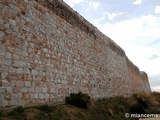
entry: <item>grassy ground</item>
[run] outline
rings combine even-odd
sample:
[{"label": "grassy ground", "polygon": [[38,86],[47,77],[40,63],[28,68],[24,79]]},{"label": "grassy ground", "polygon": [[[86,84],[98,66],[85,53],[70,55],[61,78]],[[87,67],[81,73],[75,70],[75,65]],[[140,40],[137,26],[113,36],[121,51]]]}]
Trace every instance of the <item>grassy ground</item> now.
[{"label": "grassy ground", "polygon": [[28,107],[18,107],[13,109],[7,110],[0,110],[0,120],[138,120],[138,118],[127,118],[125,117],[125,113],[130,113],[128,114],[135,113],[145,113],[160,114],[160,93],[138,93],[140,94],[136,94],[129,98],[120,97],[122,96],[112,98],[95,101],[91,100],[90,104],[88,104],[88,108],[86,109],[80,108],[70,105],[67,104],[63,105],[47,105]]}]

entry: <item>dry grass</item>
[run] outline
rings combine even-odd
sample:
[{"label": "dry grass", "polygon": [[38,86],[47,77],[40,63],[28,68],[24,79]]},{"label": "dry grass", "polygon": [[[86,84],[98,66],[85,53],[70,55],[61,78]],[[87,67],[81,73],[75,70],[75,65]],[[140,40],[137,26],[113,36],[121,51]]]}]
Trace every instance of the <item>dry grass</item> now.
[{"label": "dry grass", "polygon": [[[28,107],[25,108],[21,107],[15,109],[5,110],[0,110],[0,120],[138,120],[138,118],[125,118],[125,113],[130,113],[131,115],[131,107],[132,107],[136,104],[142,104],[142,106],[146,104],[147,104],[147,108],[143,108],[146,114],[147,113],[156,113],[160,114],[160,93],[138,93],[129,98],[125,98],[121,96],[113,98],[106,99],[95,101],[92,100],[88,107],[88,109],[79,108],[72,105],[64,104],[66,105],[50,105],[52,106],[47,105]],[[139,99],[143,100],[139,102],[138,99]]]}]

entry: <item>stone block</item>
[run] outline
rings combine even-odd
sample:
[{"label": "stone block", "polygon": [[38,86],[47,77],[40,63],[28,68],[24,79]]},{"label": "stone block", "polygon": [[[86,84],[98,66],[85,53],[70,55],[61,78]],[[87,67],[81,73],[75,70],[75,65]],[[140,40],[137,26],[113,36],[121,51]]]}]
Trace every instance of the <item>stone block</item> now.
[{"label": "stone block", "polygon": [[0,69],[0,71],[7,72],[8,72],[8,66],[1,66]]},{"label": "stone block", "polygon": [[30,47],[33,48],[34,48],[34,43],[30,43]]},{"label": "stone block", "polygon": [[67,80],[62,80],[62,84],[67,84]]},{"label": "stone block", "polygon": [[0,25],[4,25],[4,21],[2,20],[0,20]]},{"label": "stone block", "polygon": [[18,67],[26,67],[26,62],[24,61],[20,61],[16,60],[18,61],[14,60],[13,66]]},{"label": "stone block", "polygon": [[25,87],[31,87],[31,82],[27,81],[25,81]]},{"label": "stone block", "polygon": [[44,95],[44,99],[48,99],[50,96],[48,93]]},{"label": "stone block", "polygon": [[15,73],[16,71],[16,69],[14,67],[10,66],[9,69],[10,74],[11,73]]},{"label": "stone block", "polygon": [[5,100],[2,100],[2,107],[6,107],[9,106],[9,102]]},{"label": "stone block", "polygon": [[18,73],[22,73],[22,68],[17,68],[16,71]]},{"label": "stone block", "polygon": [[30,99],[34,99],[34,93],[30,93],[29,96]]},{"label": "stone block", "polygon": [[0,56],[4,56],[5,53],[4,52],[0,52]]},{"label": "stone block", "polygon": [[46,53],[48,53],[48,49],[47,48],[43,48],[43,51]]},{"label": "stone block", "polygon": [[2,86],[9,86],[11,84],[6,80],[2,80]]},{"label": "stone block", "polygon": [[27,57],[28,55],[28,53],[26,51],[22,51],[22,56]]},{"label": "stone block", "polygon": [[22,93],[26,93],[27,92],[27,88],[23,88],[19,91]]},{"label": "stone block", "polygon": [[29,94],[27,93],[23,93],[22,95],[22,99],[27,100],[29,99]]},{"label": "stone block", "polygon": [[35,92],[35,88],[28,88],[28,92],[33,92],[31,93]]},{"label": "stone block", "polygon": [[3,52],[7,51],[6,50],[6,47],[4,45],[0,44],[0,53]]},{"label": "stone block", "polygon": [[30,74],[30,70],[28,68],[24,68],[23,71],[24,74]]},{"label": "stone block", "polygon": [[15,100],[11,100],[13,101],[9,101],[9,106],[17,106],[17,101]]},{"label": "stone block", "polygon": [[11,29],[7,29],[5,32],[9,34],[12,33],[13,30]]},{"label": "stone block", "polygon": [[0,87],[0,93],[4,93],[5,91],[5,87]]},{"label": "stone block", "polygon": [[2,73],[1,74],[1,78],[4,79],[7,77],[8,73],[6,72]]},{"label": "stone block", "polygon": [[17,13],[17,11],[13,9],[9,9],[9,13],[10,13],[14,15],[18,14]]},{"label": "stone block", "polygon": [[38,99],[38,93],[35,93],[34,96],[35,99]]},{"label": "stone block", "polygon": [[12,28],[15,32],[19,32],[19,28],[16,26],[12,26]]},{"label": "stone block", "polygon": [[13,92],[13,88],[9,86],[6,88],[6,90],[8,93],[12,93]]},{"label": "stone block", "polygon": [[17,97],[18,99],[18,100],[22,98],[22,93],[18,93]]},{"label": "stone block", "polygon": [[15,99],[16,101],[18,97],[17,94],[13,94],[11,98],[11,100],[15,101]]},{"label": "stone block", "polygon": [[50,97],[48,98],[53,99],[55,98],[55,95],[54,94],[50,94]]},{"label": "stone block", "polygon": [[31,70],[31,74],[36,75],[38,75],[39,74],[37,70],[33,69]]},{"label": "stone block", "polygon": [[15,87],[16,83],[16,80],[12,80],[11,79],[10,84],[12,88]]},{"label": "stone block", "polygon": [[14,53],[15,53],[20,56],[22,55],[22,50],[17,48],[16,48]]},{"label": "stone block", "polygon": [[42,91],[42,88],[36,87],[35,92],[39,92],[38,93]]},{"label": "stone block", "polygon": [[27,17],[26,16],[26,21],[29,22],[33,21],[32,20],[31,18]]},{"label": "stone block", "polygon": [[7,23],[5,25],[6,30],[7,29],[11,26]]},{"label": "stone block", "polygon": [[5,93],[0,93],[0,101],[4,100]]},{"label": "stone block", "polygon": [[39,99],[44,99],[44,94],[40,93],[38,95]]},{"label": "stone block", "polygon": [[42,93],[47,93],[47,90],[49,89],[45,88],[42,88]]},{"label": "stone block", "polygon": [[12,58],[16,60],[19,60],[20,56],[16,54],[13,54]]},{"label": "stone block", "polygon": [[7,65],[7,66],[11,65],[12,61],[11,59],[2,59],[2,65]]},{"label": "stone block", "polygon": [[27,3],[28,3],[28,0],[23,0]]},{"label": "stone block", "polygon": [[18,100],[18,106],[22,106],[26,105],[26,104],[25,100]]},{"label": "stone block", "polygon": [[1,38],[5,35],[3,31],[0,31],[0,36]]},{"label": "stone block", "polygon": [[22,81],[16,81],[16,86],[23,87],[24,87],[24,82]]},{"label": "stone block", "polygon": [[10,8],[11,8],[16,11],[20,12],[21,11],[18,7],[11,3],[9,4]]},{"label": "stone block", "polygon": [[9,24],[14,26],[18,23],[14,20],[12,19],[9,19]]},{"label": "stone block", "polygon": [[10,52],[6,52],[5,54],[5,58],[10,58],[11,60],[12,56],[11,58],[11,53]]}]

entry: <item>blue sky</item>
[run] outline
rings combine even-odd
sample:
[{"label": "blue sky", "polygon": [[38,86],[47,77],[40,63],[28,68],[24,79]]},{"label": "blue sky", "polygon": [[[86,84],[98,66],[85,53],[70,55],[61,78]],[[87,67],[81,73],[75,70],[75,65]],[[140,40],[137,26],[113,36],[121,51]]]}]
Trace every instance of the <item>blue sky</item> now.
[{"label": "blue sky", "polygon": [[149,79],[150,84],[153,91],[160,91],[160,0],[63,0],[71,7],[86,19],[95,26],[103,33],[109,37],[113,40],[124,49],[127,55],[132,62],[142,71],[147,72]]}]

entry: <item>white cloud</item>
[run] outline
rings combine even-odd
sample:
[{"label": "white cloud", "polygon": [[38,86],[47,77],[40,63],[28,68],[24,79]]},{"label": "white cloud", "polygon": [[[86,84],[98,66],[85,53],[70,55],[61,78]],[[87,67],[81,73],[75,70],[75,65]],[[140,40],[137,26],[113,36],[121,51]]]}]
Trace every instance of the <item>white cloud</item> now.
[{"label": "white cloud", "polygon": [[65,2],[72,7],[74,7],[75,4],[78,4],[85,1],[83,0],[64,0],[64,2]]},{"label": "white cloud", "polygon": [[90,2],[90,5],[94,7],[94,9],[97,9],[99,7],[100,3],[98,2]]},{"label": "white cloud", "polygon": [[[92,23],[96,26],[104,33],[108,36],[112,38],[114,40],[123,41],[118,39],[121,38],[127,41],[132,41],[138,38],[138,37],[140,38],[145,37],[145,39],[150,36],[155,39],[156,38],[160,38],[160,33],[159,35],[160,28],[159,23],[160,25],[160,18],[157,17],[152,15],[148,15],[138,18],[134,19],[130,19],[123,21],[114,23],[110,23],[106,22],[106,23],[102,25],[97,22],[95,24],[93,20]],[[111,17],[110,15],[110,20],[112,18],[113,20],[114,16],[117,16],[113,14],[114,15]],[[146,40],[140,39],[144,42]],[[123,13],[118,13],[121,14]],[[102,18],[104,19],[103,16]],[[147,43],[147,40],[146,41]]]},{"label": "white cloud", "polygon": [[97,18],[91,21],[91,23],[98,23],[99,25],[100,22],[105,20],[105,16],[104,16],[100,18]]},{"label": "white cloud", "polygon": [[156,6],[155,8],[155,12],[156,14],[160,13],[160,6]]},{"label": "white cloud", "polygon": [[150,81],[150,85],[152,89],[152,90],[157,91],[155,90],[159,90],[160,93],[160,74],[158,74],[156,75],[149,76]]},{"label": "white cloud", "polygon": [[136,5],[140,5],[142,2],[142,0],[137,0],[132,3],[132,4]]},{"label": "white cloud", "polygon": [[121,12],[117,13],[108,13],[106,12],[102,14],[107,15],[108,19],[112,20],[116,17],[120,15],[121,15],[125,14]]},{"label": "white cloud", "polygon": [[160,86],[155,86],[157,87],[151,87],[152,91],[160,92]]}]

